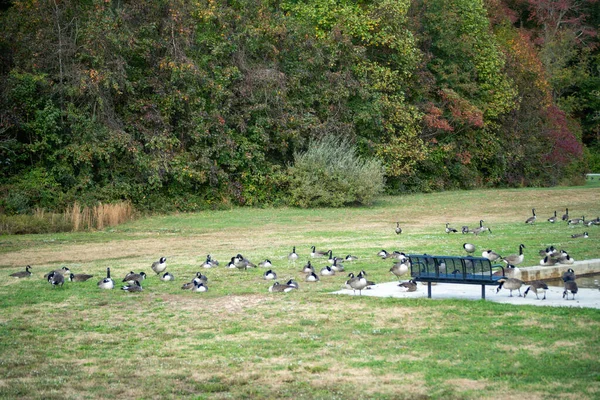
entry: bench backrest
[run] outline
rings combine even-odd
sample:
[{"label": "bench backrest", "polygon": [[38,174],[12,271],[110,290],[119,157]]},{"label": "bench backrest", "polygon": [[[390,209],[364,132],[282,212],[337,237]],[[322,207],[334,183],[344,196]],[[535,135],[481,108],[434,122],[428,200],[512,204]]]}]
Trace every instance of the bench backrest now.
[{"label": "bench backrest", "polygon": [[445,280],[452,281],[491,281],[496,280],[497,276],[493,276],[493,266],[488,258],[465,256],[467,257],[447,256],[434,256],[425,254],[423,255],[410,255],[409,257],[411,264],[411,276],[415,278],[428,279],[443,281]]}]

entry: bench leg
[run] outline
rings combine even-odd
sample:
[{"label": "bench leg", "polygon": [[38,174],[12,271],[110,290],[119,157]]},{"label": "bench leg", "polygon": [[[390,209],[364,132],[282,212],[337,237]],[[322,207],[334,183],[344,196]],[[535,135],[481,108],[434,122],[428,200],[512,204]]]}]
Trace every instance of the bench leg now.
[{"label": "bench leg", "polygon": [[428,298],[429,298],[433,297],[431,295],[431,282],[429,282],[427,283],[428,289]]},{"label": "bench leg", "polygon": [[482,299],[485,299],[485,285],[482,285],[482,292],[481,290],[482,295]]}]

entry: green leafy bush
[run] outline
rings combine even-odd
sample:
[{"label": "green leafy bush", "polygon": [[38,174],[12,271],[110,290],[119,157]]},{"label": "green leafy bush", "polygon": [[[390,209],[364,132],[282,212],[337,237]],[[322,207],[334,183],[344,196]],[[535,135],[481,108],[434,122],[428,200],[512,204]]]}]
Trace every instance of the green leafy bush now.
[{"label": "green leafy bush", "polygon": [[298,152],[294,154],[294,165],[289,168],[290,182],[290,203],[296,206],[305,207],[339,207],[352,204],[371,204],[374,197],[383,192],[384,186],[384,169],[378,160],[365,160],[358,156],[354,147],[348,140],[339,138],[332,135],[328,135],[320,139],[311,141],[306,152]]},{"label": "green leafy bush", "polygon": [[589,172],[594,173],[600,173],[600,144],[595,146],[590,146],[585,148],[585,155],[588,162],[588,168]]}]

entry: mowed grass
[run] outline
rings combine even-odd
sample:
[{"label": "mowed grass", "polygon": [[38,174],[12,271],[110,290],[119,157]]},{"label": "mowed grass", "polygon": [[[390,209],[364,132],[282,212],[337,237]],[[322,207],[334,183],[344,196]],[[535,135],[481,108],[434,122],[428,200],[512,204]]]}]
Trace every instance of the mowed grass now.
[{"label": "mowed grass", "polygon": [[[463,255],[462,242],[471,241],[481,250],[491,248],[502,254],[517,253],[520,242],[525,244],[526,266],[539,264],[538,250],[551,244],[569,251],[575,259],[600,258],[600,226],[570,226],[545,222],[557,210],[560,217],[567,207],[572,217],[596,218],[600,213],[600,187],[594,186],[572,188],[465,191],[381,198],[373,207],[311,210],[287,209],[239,209],[145,218],[101,232],[0,237],[0,363],[0,398],[353,398],[445,398],[468,399],[493,398],[600,398],[599,309],[516,306],[483,301],[373,298],[330,294],[343,286],[348,272],[366,270],[372,280],[381,282],[395,279],[389,272],[392,263],[375,256],[381,248],[416,253]],[[311,244],[322,250],[332,249],[335,256],[357,255],[360,261],[346,265],[347,272],[314,283],[305,283],[299,269],[309,258]],[[231,270],[222,266],[238,252],[256,263],[269,257],[282,283],[293,277],[300,282],[300,290],[285,294],[268,293],[271,283],[261,279],[265,269]],[[98,290],[96,284],[109,266],[116,282],[131,270],[148,272],[142,294]],[[193,276],[208,253],[220,261],[222,267],[201,270],[209,277],[209,293],[181,291],[179,287]],[[64,287],[51,289],[42,277],[46,272],[66,265],[75,273],[93,273],[95,277],[84,283],[66,282]],[[477,227],[481,218],[493,232],[478,236],[444,233],[445,225]],[[161,282],[150,270],[151,263],[166,255],[168,268],[176,277],[176,282]],[[34,277],[22,280],[8,278],[9,274],[23,269],[26,264],[32,264]],[[301,258],[294,266],[286,258],[294,245]],[[536,207],[539,221],[532,226],[523,223]],[[571,239],[571,234],[589,231],[589,239]],[[398,220],[405,232],[393,233]],[[319,269],[327,262],[312,260]]]}]

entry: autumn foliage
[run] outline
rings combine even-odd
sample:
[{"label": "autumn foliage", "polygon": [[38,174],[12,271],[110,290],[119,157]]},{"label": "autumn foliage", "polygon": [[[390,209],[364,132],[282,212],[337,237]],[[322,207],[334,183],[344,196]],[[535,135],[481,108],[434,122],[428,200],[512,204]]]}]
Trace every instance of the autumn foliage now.
[{"label": "autumn foliage", "polygon": [[26,213],[38,207],[61,210],[76,201],[83,206],[129,200],[135,207],[156,210],[192,210],[237,205],[293,204],[294,155],[306,153],[320,138],[334,137],[352,145],[357,157],[383,166],[387,191],[393,193],[487,186],[556,184],[585,170],[584,145],[596,145],[600,123],[593,117],[600,106],[594,95],[599,72],[597,42],[598,2],[583,0],[372,0],[359,2],[340,0],[244,0],[236,2],[200,1],[65,1],[13,0],[0,9],[0,213]]}]

